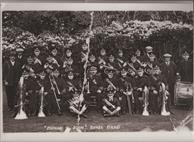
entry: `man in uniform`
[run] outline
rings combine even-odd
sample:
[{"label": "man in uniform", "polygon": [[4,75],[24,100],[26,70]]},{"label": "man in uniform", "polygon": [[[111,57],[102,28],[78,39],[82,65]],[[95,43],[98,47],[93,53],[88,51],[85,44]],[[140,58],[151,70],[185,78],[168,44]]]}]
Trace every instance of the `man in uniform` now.
[{"label": "man in uniform", "polygon": [[100,75],[104,77],[105,76],[104,71],[105,67],[104,69],[104,66],[107,65],[107,59],[106,54],[107,56],[106,51],[103,47],[100,51],[100,56],[99,54],[98,60],[99,72],[102,74]]},{"label": "man in uniform", "polygon": [[10,111],[14,109],[14,106],[16,102],[15,98],[16,99],[17,86],[20,76],[20,72],[21,68],[20,70],[21,65],[20,64],[16,59],[16,55],[15,51],[11,51],[9,56],[9,60],[5,61],[3,65],[3,82],[5,86],[5,90],[7,97],[8,110],[10,110]]},{"label": "man in uniform", "polygon": [[119,92],[120,84],[119,85],[120,82],[118,77],[114,70],[109,69],[109,70],[106,71],[107,76],[105,77],[102,83],[103,89],[104,90],[106,90],[110,84],[113,88],[114,88],[117,93],[116,96],[117,97],[119,98],[120,96],[121,95],[117,92]]},{"label": "man in uniform", "polygon": [[24,53],[24,49],[22,48],[18,48],[16,49],[17,55],[16,60],[18,60],[22,66],[25,62],[25,59],[23,53]]},{"label": "man in uniform", "polygon": [[99,74],[97,74],[97,67],[93,66],[92,65],[89,69],[87,76],[86,92],[87,96],[86,94],[87,101],[93,103],[91,102],[96,103],[97,110],[99,110],[99,112],[102,105],[101,100],[102,100],[102,96],[101,92],[102,94],[101,78]]},{"label": "man in uniform", "polygon": [[189,60],[189,56],[190,57],[187,51],[185,51],[182,55],[182,59],[179,64],[178,67],[178,72],[180,73],[181,81],[188,82],[193,82],[193,64],[191,60]]},{"label": "man in uniform", "polygon": [[45,85],[45,93],[46,97],[45,98],[47,102],[46,109],[47,114],[48,116],[54,114],[61,115],[62,112],[61,107],[60,100],[61,102],[61,97],[62,97],[61,93],[63,93],[66,91],[62,88],[64,88],[63,84],[60,83],[60,88],[57,83],[61,82],[64,83],[64,81],[58,80],[58,82],[56,81],[56,77],[57,79],[59,75],[59,71],[55,68],[51,66],[48,66],[44,69],[46,70]]},{"label": "man in uniform", "polygon": [[142,58],[142,61],[147,62],[151,61],[150,60],[150,55],[153,54],[153,47],[149,46],[146,46],[145,49],[146,53],[145,54]]},{"label": "man in uniform", "polygon": [[28,116],[36,116],[38,111],[38,97],[39,91],[41,86],[38,83],[36,79],[37,77],[35,73],[36,73],[35,71],[34,60],[32,56],[33,55],[29,55],[27,59],[27,63],[22,67],[23,71],[23,75],[26,76],[25,79],[25,80],[26,100],[28,102],[27,105],[27,112]]},{"label": "man in uniform", "polygon": [[16,55],[17,53],[16,60],[18,63],[19,61],[20,66],[19,70],[20,68],[20,77],[22,74],[22,67],[26,62],[26,58],[24,56],[24,49],[20,47],[16,49]]},{"label": "man in uniform", "polygon": [[43,70],[43,66],[45,62],[43,58],[40,54],[41,52],[40,51],[40,47],[34,47],[34,57],[33,55],[34,61],[34,65],[36,69],[36,73],[38,73],[42,71]]},{"label": "man in uniform", "polygon": [[176,80],[177,67],[175,63],[172,61],[171,60],[172,55],[168,53],[167,53],[162,56],[164,56],[164,60],[163,64],[162,62],[160,66],[162,73],[165,77],[167,81],[169,93],[170,93],[170,99],[167,99],[170,101],[171,105],[174,105],[174,87]]},{"label": "man in uniform", "polygon": [[118,70],[120,70],[127,65],[127,62],[122,49],[119,49],[118,51],[118,55],[116,59],[117,60],[118,68],[119,66]]},{"label": "man in uniform", "polygon": [[133,79],[135,79],[135,83],[133,91],[134,97],[134,113],[138,114],[142,113],[143,109],[143,101],[145,100],[142,100],[144,91],[145,87],[148,87],[149,86],[149,82],[148,79],[146,75],[144,75],[144,72],[142,68],[140,66],[137,71],[137,76]]},{"label": "man in uniform", "polygon": [[[118,71],[119,67],[119,66],[120,65],[115,62],[115,58],[111,53],[108,59],[107,66],[107,68],[115,70],[118,74],[119,73],[119,69]],[[120,69],[122,68],[121,66]]]},{"label": "man in uniform", "polygon": [[150,87],[149,92],[149,107],[152,114],[159,114],[161,109],[162,102],[160,101],[162,96],[160,96],[161,90],[161,84],[164,83],[164,84],[167,88],[167,82],[165,78],[161,73],[161,71],[159,67],[159,66],[156,65],[153,70],[152,74],[149,78],[150,84],[149,89]]},{"label": "man in uniform", "polygon": [[103,107],[102,105],[103,113],[104,117],[109,116],[120,116],[121,107],[120,102],[116,96],[115,98],[115,91],[114,89],[110,84],[107,89],[106,95],[105,96],[103,100]]},{"label": "man in uniform", "polygon": [[62,62],[62,61],[58,52],[57,48],[55,47],[54,46],[51,50],[51,56],[53,57],[53,61],[57,66],[61,68],[63,63]]},{"label": "man in uniform", "polygon": [[80,102],[80,92],[77,90],[75,90],[75,91],[72,96],[72,97],[69,101],[69,108],[70,112],[74,114],[75,116],[80,115],[82,117],[87,118],[86,114],[85,116],[84,113],[87,109],[87,106],[85,101]]},{"label": "man in uniform", "polygon": [[[132,87],[134,84],[134,82],[132,78],[128,76],[127,68],[123,68],[121,71],[120,84],[121,102],[122,113],[124,114],[128,112],[129,112],[129,108],[127,107],[131,107],[132,109],[133,105],[132,107],[133,100],[132,102],[133,98],[132,93],[133,88]],[[129,100],[127,99],[128,95],[129,96]],[[131,104],[131,106],[128,106],[128,104]],[[127,101],[131,101],[129,102]]]}]

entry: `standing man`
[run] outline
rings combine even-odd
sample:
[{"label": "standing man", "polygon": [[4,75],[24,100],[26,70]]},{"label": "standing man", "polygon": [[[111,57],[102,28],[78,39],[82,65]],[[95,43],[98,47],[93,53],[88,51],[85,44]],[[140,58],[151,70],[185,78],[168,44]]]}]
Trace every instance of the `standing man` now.
[{"label": "standing man", "polygon": [[171,60],[172,55],[167,53],[163,55],[164,59],[164,60],[163,64],[162,62],[160,66],[162,73],[165,77],[167,81],[169,93],[170,93],[170,98],[167,100],[171,101],[169,103],[172,105],[174,105],[174,87],[176,79],[177,68],[176,64],[172,61]]},{"label": "standing man", "polygon": [[182,59],[179,64],[178,67],[178,72],[180,73],[181,81],[189,82],[193,82],[193,65],[191,60],[189,60],[189,56],[190,57],[187,51],[185,51],[182,55]]},{"label": "standing man", "polygon": [[142,61],[147,62],[151,61],[150,60],[150,55],[153,54],[153,47],[149,46],[146,46],[145,49],[146,53],[145,54],[142,58]]},{"label": "standing man", "polygon": [[22,67],[25,63],[26,59],[25,59],[23,54],[24,50],[23,48],[18,48],[16,49],[17,55],[16,59],[19,63],[20,61],[20,63]]},{"label": "standing man", "polygon": [[11,51],[10,55],[9,56],[9,60],[5,61],[5,63],[3,65],[3,82],[5,86],[5,89],[7,97],[8,108],[11,112],[14,108],[14,107],[16,100],[15,101],[16,95],[16,90],[20,75],[20,64],[16,59],[16,55],[15,51]]}]

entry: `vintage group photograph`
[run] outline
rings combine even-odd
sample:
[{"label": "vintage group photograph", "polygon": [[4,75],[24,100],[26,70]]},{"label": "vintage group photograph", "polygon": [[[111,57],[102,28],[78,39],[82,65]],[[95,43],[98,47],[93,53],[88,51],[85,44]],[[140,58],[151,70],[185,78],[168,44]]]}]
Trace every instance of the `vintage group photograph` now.
[{"label": "vintage group photograph", "polygon": [[193,131],[193,15],[193,11],[50,11],[2,11],[2,65],[3,133],[34,132],[132,132],[147,131],[151,132],[164,131],[172,132],[177,131]]}]

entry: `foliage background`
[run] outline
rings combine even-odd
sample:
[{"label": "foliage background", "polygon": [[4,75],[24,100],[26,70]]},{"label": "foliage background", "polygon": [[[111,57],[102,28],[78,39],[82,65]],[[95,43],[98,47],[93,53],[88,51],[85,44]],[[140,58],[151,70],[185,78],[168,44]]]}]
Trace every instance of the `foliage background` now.
[{"label": "foliage background", "polygon": [[[187,50],[191,54],[193,54],[193,12],[175,11],[96,11],[94,14],[94,20],[93,31],[96,35],[92,38],[91,47],[94,48],[98,48],[102,47],[114,49],[118,47],[127,49],[134,48],[134,49],[138,48],[143,51],[145,46],[149,45],[153,46],[156,54],[159,58],[163,53],[168,52],[173,53],[173,59],[179,59],[180,56],[183,50]],[[49,46],[49,44],[53,42],[57,43],[57,46],[61,48],[71,47],[76,44],[82,44],[90,23],[90,13],[82,11],[32,11],[3,11],[3,53],[5,54],[11,50],[19,47],[28,48],[32,48],[35,43],[45,47]]]}]

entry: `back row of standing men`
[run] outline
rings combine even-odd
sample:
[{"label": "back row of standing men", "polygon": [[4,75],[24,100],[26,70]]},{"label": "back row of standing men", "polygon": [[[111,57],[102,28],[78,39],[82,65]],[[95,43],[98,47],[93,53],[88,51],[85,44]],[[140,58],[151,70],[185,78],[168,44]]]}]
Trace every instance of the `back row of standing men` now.
[{"label": "back row of standing men", "polygon": [[163,54],[164,59],[163,63],[159,63],[153,52],[153,48],[150,46],[145,47],[145,53],[143,56],[138,48],[134,53],[128,53],[124,50],[120,49],[117,51],[108,51],[101,47],[99,55],[97,55],[97,49],[91,50],[88,60],[87,69],[87,85],[84,86],[84,95],[85,101],[82,105],[81,110],[77,100],[82,90],[83,83],[84,65],[86,60],[87,46],[83,46],[82,51],[74,54],[70,48],[66,49],[63,57],[59,57],[59,52],[55,46],[53,46],[47,55],[43,56],[41,53],[42,48],[35,45],[32,52],[29,52],[26,58],[23,54],[24,49],[20,48],[10,52],[9,59],[4,62],[3,67],[3,79],[7,96],[9,110],[13,110],[18,98],[16,97],[17,87],[19,80],[22,75],[27,76],[25,80],[25,92],[26,110],[29,115],[37,115],[37,112],[40,105],[40,100],[39,91],[41,86],[44,86],[44,92],[45,100],[44,105],[46,114],[49,115],[56,113],[60,114],[68,108],[73,112],[82,114],[86,110],[86,106],[90,106],[95,105],[100,111],[102,110],[104,115],[118,115],[118,112],[126,113],[128,111],[126,94],[130,91],[133,91],[132,96],[130,93],[130,101],[132,109],[132,113],[142,113],[143,106],[142,101],[142,91],[146,85],[149,89],[149,111],[152,113],[160,113],[161,107],[161,99],[159,95],[160,89],[160,83],[163,82],[170,94],[168,101],[168,109],[170,112],[170,104],[174,106],[174,86],[176,79],[176,75],[180,76],[182,81],[188,81],[192,82],[192,62],[189,61],[189,55],[186,51],[182,55],[183,59],[178,67],[175,64],[171,59],[172,55],[168,53]]}]

